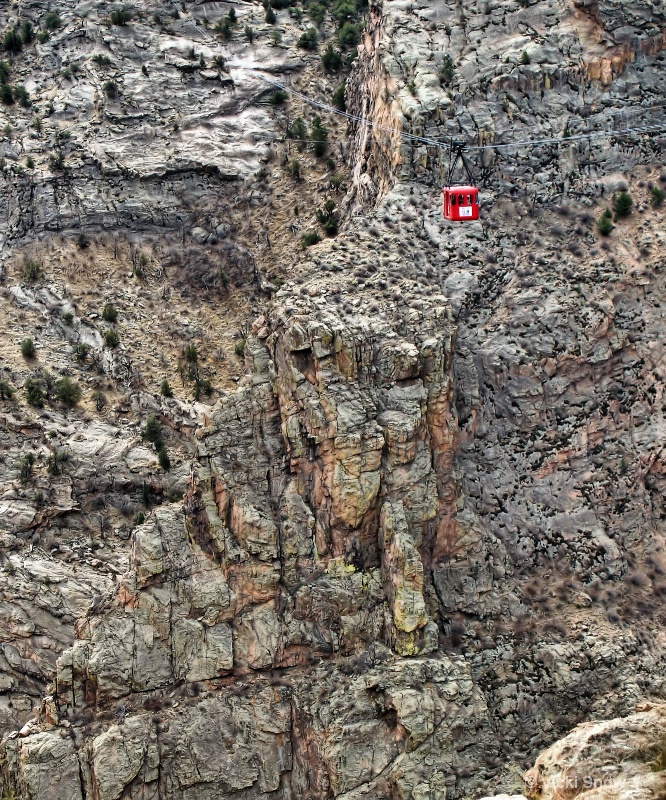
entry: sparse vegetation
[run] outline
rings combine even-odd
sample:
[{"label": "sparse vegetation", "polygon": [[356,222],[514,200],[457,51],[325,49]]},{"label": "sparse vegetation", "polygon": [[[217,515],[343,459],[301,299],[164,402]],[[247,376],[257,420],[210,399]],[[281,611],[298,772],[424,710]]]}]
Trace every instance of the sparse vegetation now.
[{"label": "sparse vegetation", "polygon": [[81,363],[85,362],[91,349],[90,345],[80,342],[75,344],[73,350],[74,356],[77,361]]},{"label": "sparse vegetation", "polygon": [[301,177],[301,165],[299,159],[293,158],[288,166],[288,171],[291,177],[296,181],[300,181]]},{"label": "sparse vegetation", "polygon": [[344,83],[338,86],[332,95],[332,104],[340,110],[344,111],[346,110],[345,91],[346,88]]},{"label": "sparse vegetation", "polygon": [[17,53],[21,51],[23,46],[23,41],[19,32],[16,28],[11,28],[5,32],[3,40],[3,49],[8,52],[13,53]]},{"label": "sparse vegetation", "polygon": [[110,15],[110,20],[113,25],[121,26],[125,26],[132,18],[132,14],[126,9],[123,8],[112,11]]},{"label": "sparse vegetation", "polygon": [[236,355],[240,358],[244,358],[245,352],[246,340],[247,339],[243,338],[236,342],[234,349]]},{"label": "sparse vegetation", "polygon": [[198,360],[198,353],[196,345],[192,344],[187,344],[184,349],[183,354],[186,361],[191,364],[197,364]]},{"label": "sparse vegetation", "polygon": [[654,185],[651,189],[650,196],[650,202],[652,206],[656,208],[661,206],[666,198],[666,193],[658,186]]},{"label": "sparse vegetation", "polygon": [[530,57],[527,51],[523,51],[521,55],[520,62],[523,65],[528,65],[532,62],[531,61]]},{"label": "sparse vegetation", "polygon": [[108,303],[104,305],[102,312],[102,317],[104,321],[111,323],[116,323],[118,315],[115,307],[112,303]]},{"label": "sparse vegetation", "polygon": [[27,403],[32,406],[38,408],[43,408],[47,395],[45,381],[40,375],[35,375],[27,378],[24,384],[25,395]]},{"label": "sparse vegetation", "polygon": [[253,43],[255,37],[255,33],[253,28],[249,25],[245,25],[244,30],[244,34],[246,39],[249,43]]},{"label": "sparse vegetation", "polygon": [[336,235],[338,231],[338,218],[335,210],[336,208],[336,204],[333,200],[329,198],[320,209],[317,210],[316,215],[319,222],[327,235],[332,236]]},{"label": "sparse vegetation", "polygon": [[163,446],[157,449],[158,459],[160,466],[165,472],[170,470],[171,464],[169,456],[165,447]]},{"label": "sparse vegetation", "polygon": [[161,395],[167,398],[173,398],[173,391],[170,385],[168,380],[165,378],[161,381],[160,390]]},{"label": "sparse vegetation", "polygon": [[29,452],[21,460],[19,466],[19,475],[21,482],[26,483],[32,479],[33,472],[33,468],[35,461],[35,457],[33,453]]},{"label": "sparse vegetation", "polygon": [[31,338],[27,338],[22,341],[21,346],[21,353],[24,358],[29,359],[33,359],[36,354],[36,350],[34,342]]},{"label": "sparse vegetation", "polygon": [[44,19],[44,26],[46,30],[50,31],[54,31],[60,28],[62,24],[62,21],[58,13],[54,11],[50,11]]},{"label": "sparse vegetation", "polygon": [[303,49],[310,50],[315,50],[318,45],[318,35],[316,29],[311,27],[304,32],[300,37],[298,41],[298,46]]},{"label": "sparse vegetation", "polygon": [[335,49],[331,43],[329,42],[323,55],[322,56],[322,65],[327,72],[337,72],[342,66],[342,57],[339,51]]},{"label": "sparse vegetation", "polygon": [[107,347],[111,349],[115,348],[119,345],[120,341],[118,333],[115,329],[111,328],[106,331],[104,335],[104,340]]},{"label": "sparse vegetation", "polygon": [[67,406],[72,407],[80,401],[81,397],[81,390],[79,384],[67,377],[64,377],[55,383],[55,395],[58,400]]},{"label": "sparse vegetation", "polygon": [[450,85],[454,75],[454,64],[452,58],[447,53],[443,59],[439,74],[440,84],[444,86]]},{"label": "sparse vegetation", "polygon": [[118,95],[118,86],[113,80],[109,80],[105,82],[103,87],[105,95],[110,99],[115,99]]},{"label": "sparse vegetation", "polygon": [[95,390],[92,395],[92,399],[98,412],[101,412],[107,404],[107,399],[105,394],[100,390]]},{"label": "sparse vegetation", "polygon": [[281,105],[289,98],[286,92],[282,90],[277,90],[269,96],[268,100],[271,105]]},{"label": "sparse vegetation", "polygon": [[607,236],[611,233],[614,228],[613,224],[610,217],[605,212],[597,221],[597,226],[599,233],[603,236]]},{"label": "sparse vegetation", "polygon": [[326,153],[328,145],[328,131],[322,123],[321,119],[317,114],[313,120],[310,133],[310,137],[314,147],[314,153],[319,159]]},{"label": "sparse vegetation", "polygon": [[46,465],[48,470],[51,475],[61,475],[64,470],[64,465],[68,463],[71,459],[71,453],[65,448],[59,448],[52,453],[47,459]]},{"label": "sparse vegetation", "polygon": [[633,200],[630,194],[626,191],[622,191],[614,197],[614,209],[618,218],[624,218],[630,215],[633,204]]},{"label": "sparse vegetation", "polygon": [[23,265],[22,274],[25,281],[34,282],[41,278],[43,274],[42,266],[41,263],[33,259],[27,259]]},{"label": "sparse vegetation", "polygon": [[316,231],[312,231],[305,234],[302,238],[302,243],[304,247],[309,247],[321,242],[322,238],[320,234]]},{"label": "sparse vegetation", "polygon": [[12,400],[15,394],[16,390],[15,388],[7,378],[0,378],[0,399],[5,400]]},{"label": "sparse vegetation", "polygon": [[272,25],[276,25],[277,18],[273,9],[271,5],[269,4],[266,9],[265,20],[268,24]]}]

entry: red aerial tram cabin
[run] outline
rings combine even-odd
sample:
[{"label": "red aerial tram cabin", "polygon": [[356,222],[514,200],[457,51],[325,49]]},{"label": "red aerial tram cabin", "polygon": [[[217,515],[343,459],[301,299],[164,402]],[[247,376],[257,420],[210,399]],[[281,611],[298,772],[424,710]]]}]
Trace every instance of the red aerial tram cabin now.
[{"label": "red aerial tram cabin", "polygon": [[445,218],[454,221],[470,221],[479,219],[478,187],[470,186],[448,186],[443,189],[443,212]]},{"label": "red aerial tram cabin", "polygon": [[[479,219],[478,189],[475,185],[473,174],[463,152],[466,146],[464,142],[452,141],[450,145],[450,160],[447,184],[443,189],[443,216],[452,221],[465,222]],[[469,185],[454,185],[453,180],[454,171],[460,159],[469,181]]]}]

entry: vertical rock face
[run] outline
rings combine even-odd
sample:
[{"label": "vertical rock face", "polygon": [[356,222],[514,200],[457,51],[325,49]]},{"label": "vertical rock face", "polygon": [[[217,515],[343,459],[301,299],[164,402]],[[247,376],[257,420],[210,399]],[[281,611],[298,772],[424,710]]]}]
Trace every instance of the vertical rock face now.
[{"label": "vertical rock face", "polygon": [[[441,219],[437,191],[445,164],[433,141],[463,135],[471,145],[629,127],[637,119],[651,123],[654,100],[665,87],[660,52],[665,18],[649,3],[371,2],[358,57],[346,86],[347,109],[378,124],[351,126],[345,226],[337,239],[301,255],[279,290],[251,271],[236,237],[245,216],[270,216],[250,177],[260,159],[236,148],[240,130],[270,138],[275,122],[261,98],[256,71],[302,72],[313,92],[317,62],[297,59],[298,17],[281,10],[285,48],[230,43],[238,91],[211,68],[210,37],[184,13],[166,38],[142,18],[126,42],[108,33],[114,57],[133,65],[123,84],[148,92],[135,50],[161,56],[155,81],[166,92],[175,69],[189,75],[189,96],[177,91],[178,112],[214,102],[215,138],[200,115],[188,127],[181,151],[165,150],[154,130],[142,158],[115,135],[110,124],[100,140],[85,128],[71,135],[103,160],[103,169],[68,153],[70,181],[63,181],[64,209],[79,195],[83,220],[171,231],[187,209],[193,242],[182,266],[221,242],[248,285],[267,290],[253,297],[254,325],[233,333],[246,375],[211,406],[196,405],[186,423],[166,399],[137,395],[133,406],[195,433],[158,499],[135,516],[123,556],[103,579],[85,550],[81,584],[28,556],[11,556],[0,609],[0,722],[21,730],[5,735],[0,748],[0,791],[30,800],[455,800],[497,791],[517,792],[516,771],[533,763],[536,753],[583,719],[629,712],[644,697],[662,696],[666,686],[664,623],[664,212],[648,203],[660,182],[660,138],[611,137],[474,153],[483,178],[483,222],[455,228]],[[79,480],[94,466],[111,498],[119,485],[147,495],[156,482],[154,453],[114,427],[82,423],[67,430]],[[39,519],[4,461],[1,544],[18,548]],[[601,241],[592,223],[630,179],[636,211]],[[550,792],[566,748],[544,756],[530,775],[533,792]],[[51,218],[73,225],[43,181],[45,219],[34,217],[29,235],[43,235]],[[15,288],[22,309],[39,308],[45,319],[59,296]],[[72,481],[56,481],[58,502],[48,514],[74,514]],[[0,235],[20,242],[27,232],[9,212]],[[262,250],[263,265],[295,250],[295,241]],[[30,699],[52,684],[36,719],[27,722]],[[193,76],[188,51],[195,41],[205,65]],[[284,191],[283,163],[262,177]],[[20,205],[21,179],[4,195],[6,206]],[[108,208],[89,187],[122,195]],[[18,684],[22,690],[20,710],[4,698]],[[93,114],[89,92],[80,86],[81,110]],[[63,48],[76,49],[69,26],[60,34]],[[143,98],[147,114],[160,115],[158,100]],[[219,4],[202,4],[202,10],[221,20]],[[132,218],[131,198],[140,191],[143,205]],[[259,4],[238,7],[249,23]],[[102,334],[94,326],[85,329],[97,348]],[[582,753],[604,726],[576,745]]]}]

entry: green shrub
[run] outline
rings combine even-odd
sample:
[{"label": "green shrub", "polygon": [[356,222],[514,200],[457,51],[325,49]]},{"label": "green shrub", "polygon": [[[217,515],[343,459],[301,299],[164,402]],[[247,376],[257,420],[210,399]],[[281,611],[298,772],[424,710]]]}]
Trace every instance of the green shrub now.
[{"label": "green shrub", "polygon": [[253,43],[255,37],[255,33],[253,28],[249,25],[245,25],[244,30],[244,34],[246,39],[249,43]]},{"label": "green shrub", "polygon": [[631,212],[633,204],[633,200],[630,194],[625,191],[621,191],[614,199],[614,210],[618,217],[623,218],[628,216]]},{"label": "green shrub", "polygon": [[37,281],[41,278],[43,273],[41,264],[37,261],[33,259],[28,259],[23,263],[22,274],[24,279],[31,282]]},{"label": "green shrub", "polygon": [[318,115],[313,118],[310,134],[310,138],[313,144],[315,156],[319,158],[325,154],[328,146],[328,131],[322,123],[321,119]]},{"label": "green shrub", "polygon": [[656,186],[652,186],[650,200],[652,206],[656,208],[661,206],[666,198],[666,194],[660,187]]},{"label": "green shrub", "polygon": [[104,305],[102,312],[102,317],[104,321],[112,323],[116,322],[118,317],[116,309],[112,303],[108,303]]},{"label": "green shrub", "polygon": [[135,525],[140,525],[144,523],[145,521],[145,515],[143,512],[139,512],[136,514],[135,521]]},{"label": "green shrub", "polygon": [[442,65],[439,72],[439,77],[441,85],[448,86],[451,82],[454,75],[454,66],[452,58],[447,53],[443,59]]},{"label": "green shrub", "polygon": [[232,24],[228,17],[226,17],[216,23],[218,24],[215,27],[216,32],[220,34],[227,41],[231,39],[233,34]]},{"label": "green shrub", "polygon": [[44,25],[46,29],[52,31],[56,30],[61,27],[62,23],[60,16],[55,12],[51,10],[46,16],[44,20]]},{"label": "green shrub", "polygon": [[119,335],[115,329],[111,328],[106,331],[104,335],[104,339],[106,346],[112,349],[118,346],[120,342]]},{"label": "green shrub", "polygon": [[270,95],[268,99],[269,103],[273,105],[279,105],[284,103],[288,99],[288,95],[285,91],[281,90],[277,90]]},{"label": "green shrub", "polygon": [[276,25],[277,18],[275,13],[271,5],[268,5],[266,9],[265,20],[268,24],[272,25]]},{"label": "green shrub", "polygon": [[234,349],[235,353],[239,358],[243,358],[245,354],[246,339],[243,338],[236,342]]},{"label": "green shrub", "polygon": [[111,59],[107,56],[103,54],[97,54],[92,57],[93,61],[100,66],[107,67],[111,65]]},{"label": "green shrub", "polygon": [[16,391],[13,385],[5,378],[0,378],[0,399],[4,400],[7,399],[11,400],[14,396]]},{"label": "green shrub", "polygon": [[332,104],[340,110],[344,111],[346,110],[345,91],[345,83],[339,85],[333,93],[332,98]]},{"label": "green shrub", "polygon": [[43,30],[38,33],[37,38],[39,43],[42,44],[49,40],[50,36],[49,32],[47,30]]},{"label": "green shrub", "polygon": [[198,361],[198,352],[195,344],[187,344],[184,349],[184,356],[187,362],[195,365]]},{"label": "green shrub", "polygon": [[67,377],[64,377],[56,382],[55,387],[55,394],[57,399],[61,402],[70,407],[75,405],[81,400],[81,390],[78,384]]},{"label": "green shrub", "polygon": [[21,353],[24,358],[29,359],[33,359],[36,354],[36,350],[34,342],[31,338],[27,338],[22,341],[21,346]]},{"label": "green shrub", "polygon": [[599,233],[603,236],[607,236],[613,231],[614,227],[610,218],[604,213],[597,221],[597,226]]},{"label": "green shrub", "polygon": [[304,150],[304,141],[307,137],[307,128],[303,119],[299,116],[287,127],[287,136],[291,139],[297,140],[299,144],[298,145],[299,150]]},{"label": "green shrub", "polygon": [[14,88],[14,97],[19,103],[22,107],[27,108],[31,105],[29,93],[27,91],[24,86],[20,85]]},{"label": "green shrub", "polygon": [[37,408],[42,408],[46,399],[46,388],[44,379],[41,376],[37,375],[26,379],[24,386],[27,404]]},{"label": "green shrub", "polygon": [[313,231],[305,234],[302,238],[302,243],[304,247],[309,247],[321,242],[322,238],[317,231]]},{"label": "green shrub", "polygon": [[30,156],[28,156],[26,160],[26,168],[30,170],[34,169],[35,165],[34,159]]},{"label": "green shrub", "polygon": [[3,82],[0,86],[0,101],[5,105],[12,105],[15,101],[14,97],[14,93],[10,85]]},{"label": "green shrub", "polygon": [[334,72],[339,70],[342,66],[342,57],[339,51],[336,50],[330,42],[329,42],[323,55],[322,56],[322,65],[327,72]]},{"label": "green shrub", "polygon": [[24,484],[31,480],[35,461],[35,457],[33,453],[29,452],[24,456],[19,465],[19,471],[20,479]]},{"label": "green shrub", "polygon": [[81,342],[75,344],[73,350],[75,359],[81,363],[85,362],[89,353],[91,348],[88,344]]},{"label": "green shrub", "polygon": [[322,3],[316,2],[310,2],[307,7],[307,12],[310,17],[316,25],[320,26],[323,22],[325,17],[326,9]]},{"label": "green shrub", "polygon": [[306,30],[300,37],[298,41],[298,46],[303,49],[310,50],[315,50],[318,45],[318,35],[315,28],[311,27]]},{"label": "green shrub", "polygon": [[65,165],[64,156],[61,150],[56,150],[56,152],[49,156],[49,166],[52,171],[62,171]]},{"label": "green shrub", "polygon": [[23,41],[17,29],[10,29],[5,32],[3,43],[4,50],[8,52],[17,53],[21,51],[23,46]]},{"label": "green shrub", "polygon": [[9,77],[10,71],[10,67],[5,61],[0,61],[0,83],[5,83]]},{"label": "green shrub", "polygon": [[151,415],[147,419],[144,427],[142,431],[142,438],[152,443],[161,442],[162,440],[162,436],[161,425],[155,416]]},{"label": "green shrub", "polygon": [[167,379],[165,378],[161,381],[160,389],[161,395],[167,398],[173,398],[173,391]]},{"label": "green shrub", "polygon": [[126,25],[132,18],[132,14],[124,8],[123,9],[115,10],[111,12],[110,18],[112,25],[122,26]]},{"label": "green shrub", "polygon": [[162,445],[157,451],[158,459],[160,466],[165,472],[170,470],[171,464],[166,448]]},{"label": "green shrub", "polygon": [[34,41],[35,35],[34,29],[32,23],[29,21],[25,21],[21,27],[21,38],[24,45],[30,44]]},{"label": "green shrub", "polygon": [[95,404],[97,411],[102,411],[107,404],[107,399],[105,394],[101,390],[97,390],[92,393],[92,398]]},{"label": "green shrub", "polygon": [[279,46],[282,41],[282,35],[279,30],[273,30],[270,36],[273,46]]},{"label": "green shrub", "polygon": [[351,22],[345,22],[339,30],[337,35],[339,44],[342,49],[350,49],[358,45],[361,39],[361,30],[359,26]]},{"label": "green shrub", "polygon": [[113,80],[109,80],[104,83],[103,88],[106,95],[108,97],[111,99],[115,99],[118,95],[118,86]]},{"label": "green shrub", "polygon": [[520,62],[523,65],[528,65],[532,62],[531,61],[530,57],[527,51],[523,51],[521,55]]},{"label": "green shrub", "polygon": [[336,205],[332,199],[328,199],[321,208],[317,210],[316,215],[319,222],[327,235],[332,236],[336,235],[338,231],[338,218],[335,211]]},{"label": "green shrub", "polygon": [[64,311],[61,315],[61,318],[66,325],[71,325],[74,319],[74,316],[72,312],[68,311]]},{"label": "green shrub", "polygon": [[301,165],[299,160],[294,158],[289,164],[288,169],[290,175],[295,181],[300,181],[301,177]]},{"label": "green shrub", "polygon": [[195,383],[194,390],[194,399],[198,402],[203,394],[210,395],[212,392],[213,387],[210,381],[206,379],[197,379]]},{"label": "green shrub", "polygon": [[69,462],[71,458],[70,452],[64,448],[60,448],[48,457],[46,462],[49,473],[53,475],[59,475],[63,473],[63,465]]}]

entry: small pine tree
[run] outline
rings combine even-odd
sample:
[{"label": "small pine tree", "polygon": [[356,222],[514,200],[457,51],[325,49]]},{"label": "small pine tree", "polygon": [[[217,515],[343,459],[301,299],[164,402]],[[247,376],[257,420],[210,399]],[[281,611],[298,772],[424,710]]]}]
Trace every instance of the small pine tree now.
[{"label": "small pine tree", "polygon": [[627,217],[631,212],[633,204],[633,200],[630,194],[625,191],[621,191],[614,199],[614,208],[615,212],[619,218]]},{"label": "small pine tree", "polygon": [[103,308],[102,312],[102,316],[103,320],[107,322],[114,323],[117,321],[117,311],[115,307],[112,303],[107,303]]},{"label": "small pine tree", "polygon": [[158,450],[158,460],[161,467],[165,472],[170,470],[171,464],[169,456],[163,444]]},{"label": "small pine tree", "polygon": [[652,186],[650,200],[652,206],[656,208],[661,206],[666,198],[666,194],[660,187],[656,186]]},{"label": "small pine tree", "polygon": [[44,381],[40,376],[33,376],[28,378],[27,378],[24,384],[26,399],[29,405],[38,408],[42,408],[46,399],[46,389]]},{"label": "small pine tree", "polygon": [[29,359],[33,359],[36,354],[36,350],[34,342],[31,338],[27,338],[22,341],[21,346],[21,353],[24,358]]},{"label": "small pine tree", "polygon": [[597,221],[597,226],[599,233],[603,236],[607,236],[613,231],[614,227],[610,218],[606,214],[602,214],[600,218]]},{"label": "small pine tree", "polygon": [[65,377],[55,382],[55,393],[58,400],[70,407],[75,405],[81,400],[81,390],[78,384],[67,377]]},{"label": "small pine tree", "polygon": [[161,395],[167,398],[173,398],[173,391],[167,379],[165,377],[161,382],[160,389]]},{"label": "small pine tree", "polygon": [[268,24],[272,25],[276,25],[277,18],[273,9],[271,5],[268,5],[266,9],[265,20]]},{"label": "small pine tree", "polygon": [[115,329],[109,329],[105,332],[104,337],[105,345],[111,349],[112,349],[118,346],[120,342],[119,335]]}]

